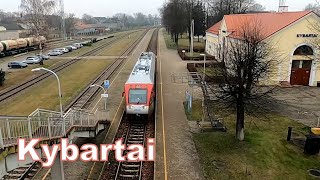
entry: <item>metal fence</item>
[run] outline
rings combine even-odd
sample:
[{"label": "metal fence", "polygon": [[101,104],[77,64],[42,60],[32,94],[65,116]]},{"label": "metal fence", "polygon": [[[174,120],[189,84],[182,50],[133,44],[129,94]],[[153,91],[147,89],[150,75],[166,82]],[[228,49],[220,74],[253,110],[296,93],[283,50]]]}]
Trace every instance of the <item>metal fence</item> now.
[{"label": "metal fence", "polygon": [[0,146],[1,148],[17,144],[18,138],[23,138],[27,140],[33,138],[50,139],[63,137],[65,132],[75,126],[86,127],[90,127],[94,126],[101,120],[106,120],[108,115],[107,112],[97,111],[94,113],[84,110],[71,109],[66,113],[64,113],[62,118],[59,112],[45,110],[41,109],[37,109],[27,117],[0,117]]}]

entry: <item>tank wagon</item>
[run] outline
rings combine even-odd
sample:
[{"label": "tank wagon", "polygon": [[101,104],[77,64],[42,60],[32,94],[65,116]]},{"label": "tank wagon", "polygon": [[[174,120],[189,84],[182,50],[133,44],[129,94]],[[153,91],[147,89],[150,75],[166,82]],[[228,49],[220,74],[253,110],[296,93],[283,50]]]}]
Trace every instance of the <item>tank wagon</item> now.
[{"label": "tank wagon", "polygon": [[125,96],[126,108],[126,112],[127,116],[130,115],[146,115],[151,114],[154,108],[155,90],[155,79],[156,55],[152,52],[143,52],[138,59],[125,85],[124,89],[123,96]]},{"label": "tank wagon", "polygon": [[0,55],[1,57],[6,56],[8,56],[25,52],[34,50],[39,49],[40,45],[43,47],[45,47],[47,39],[43,36],[39,36],[38,38],[36,37],[21,38],[13,40],[8,40],[0,41]]}]

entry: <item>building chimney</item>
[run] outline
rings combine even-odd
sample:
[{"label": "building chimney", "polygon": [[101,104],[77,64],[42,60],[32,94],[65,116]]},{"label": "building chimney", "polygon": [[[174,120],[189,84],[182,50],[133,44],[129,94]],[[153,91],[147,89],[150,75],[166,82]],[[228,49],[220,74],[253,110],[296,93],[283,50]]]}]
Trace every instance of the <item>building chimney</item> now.
[{"label": "building chimney", "polygon": [[279,0],[279,8],[278,12],[288,12],[288,6],[285,5],[285,0]]}]

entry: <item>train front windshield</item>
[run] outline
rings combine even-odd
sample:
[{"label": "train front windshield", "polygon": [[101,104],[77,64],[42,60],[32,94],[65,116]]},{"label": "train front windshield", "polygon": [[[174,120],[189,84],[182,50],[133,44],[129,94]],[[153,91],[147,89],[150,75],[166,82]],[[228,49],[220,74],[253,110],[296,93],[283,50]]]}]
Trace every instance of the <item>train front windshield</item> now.
[{"label": "train front windshield", "polygon": [[132,104],[146,104],[147,102],[147,90],[145,89],[131,89],[129,92],[129,103]]}]

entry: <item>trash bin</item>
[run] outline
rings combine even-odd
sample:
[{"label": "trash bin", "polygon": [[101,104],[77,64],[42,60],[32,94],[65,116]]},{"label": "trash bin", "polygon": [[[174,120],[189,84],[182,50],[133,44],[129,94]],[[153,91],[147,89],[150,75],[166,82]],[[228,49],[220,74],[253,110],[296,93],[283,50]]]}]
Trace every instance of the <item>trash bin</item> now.
[{"label": "trash bin", "polygon": [[320,136],[318,135],[312,134],[306,135],[307,138],[305,144],[304,152],[305,154],[314,155],[318,154],[320,150]]}]

